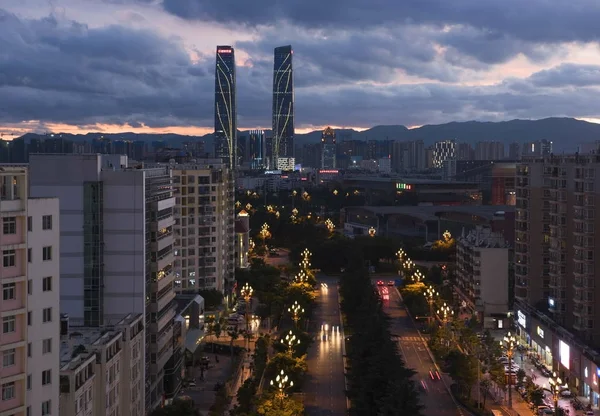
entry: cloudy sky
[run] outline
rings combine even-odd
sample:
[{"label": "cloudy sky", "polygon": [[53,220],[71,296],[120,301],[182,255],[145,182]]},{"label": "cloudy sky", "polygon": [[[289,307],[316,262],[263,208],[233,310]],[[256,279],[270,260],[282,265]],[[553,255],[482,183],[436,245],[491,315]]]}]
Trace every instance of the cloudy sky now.
[{"label": "cloudy sky", "polygon": [[293,44],[296,88],[296,127],[300,131],[328,125],[361,128],[379,124],[403,124],[409,126],[457,121],[569,116],[595,121],[600,120],[600,55],[599,42],[600,2],[595,0],[251,0],[1,0],[0,5],[0,132],[49,131],[88,132],[149,131],[197,134],[213,131],[214,55],[217,43],[236,46],[238,73],[238,124],[240,128],[270,127],[273,47]]}]

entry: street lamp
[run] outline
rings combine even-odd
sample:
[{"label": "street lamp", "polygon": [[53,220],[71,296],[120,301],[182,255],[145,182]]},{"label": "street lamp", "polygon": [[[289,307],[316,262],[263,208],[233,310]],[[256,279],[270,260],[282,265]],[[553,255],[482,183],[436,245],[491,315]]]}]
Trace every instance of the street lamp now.
[{"label": "street lamp", "polygon": [[557,376],[556,372],[553,372],[552,376],[548,379],[550,389],[549,389],[553,397],[554,405],[554,409],[555,415],[558,415],[558,402],[560,391],[561,386],[562,388],[562,380],[558,377]]},{"label": "street lamp", "polygon": [[308,271],[311,265],[310,260],[311,255],[312,257],[312,253],[307,249],[306,249],[301,253],[302,257],[302,261],[300,263],[300,268],[306,272]]},{"label": "street lamp", "polygon": [[417,269],[413,275],[412,274],[411,280],[416,283],[420,283],[425,278],[423,274],[418,270]]},{"label": "street lamp", "polygon": [[285,390],[294,386],[293,381],[289,380],[287,375],[285,375],[283,370],[277,375],[275,380],[270,380],[270,385],[277,388],[276,396],[281,402],[282,407],[284,400],[287,396]]},{"label": "street lamp", "polygon": [[292,214],[295,216],[297,216],[299,212],[297,208],[293,208],[292,210]]},{"label": "street lamp", "polygon": [[372,227],[370,228],[369,228],[368,232],[370,237],[374,237],[376,233],[376,229]]},{"label": "street lamp", "polygon": [[332,219],[327,219],[325,222],[325,224],[329,232],[333,232],[335,228],[335,226],[331,220]]},{"label": "street lamp", "polygon": [[512,359],[514,352],[515,347],[516,349],[516,340],[514,336],[509,332],[500,343],[501,348],[505,350],[508,358],[508,366],[509,370],[508,377],[508,407],[512,409],[512,392],[511,388],[512,380]]},{"label": "street lamp", "polygon": [[242,287],[241,292],[241,296],[244,298],[246,307],[246,331],[249,337],[249,321],[251,309],[251,300],[253,292],[253,288],[247,283]]},{"label": "street lamp", "polygon": [[446,324],[447,324],[449,317],[451,317],[454,315],[454,311],[444,302],[443,306],[437,311],[438,317],[439,315],[445,325]]},{"label": "street lamp", "polygon": [[440,295],[439,294],[431,285],[425,290],[424,294],[426,298],[429,305],[429,319],[431,325],[431,321],[433,318],[433,304],[436,297]]},{"label": "street lamp", "polygon": [[400,248],[396,254],[396,257],[397,255],[399,261],[402,262],[406,254],[402,248],[401,249]]},{"label": "street lamp", "polygon": [[304,271],[302,269],[294,278],[295,283],[301,284],[309,282],[308,281],[308,277]]},{"label": "street lamp", "polygon": [[300,344],[300,340],[294,335],[293,334],[291,329],[284,339],[283,337],[280,342],[287,347],[288,353],[292,356],[294,347]]},{"label": "street lamp", "polygon": [[288,312],[292,314],[292,318],[294,322],[296,327],[298,326],[298,322],[300,318],[300,315],[304,313],[305,311],[298,303],[296,300],[292,306],[288,308]]},{"label": "street lamp", "polygon": [[407,258],[404,262],[403,264],[403,268],[406,270],[410,270],[415,264],[412,260]]}]

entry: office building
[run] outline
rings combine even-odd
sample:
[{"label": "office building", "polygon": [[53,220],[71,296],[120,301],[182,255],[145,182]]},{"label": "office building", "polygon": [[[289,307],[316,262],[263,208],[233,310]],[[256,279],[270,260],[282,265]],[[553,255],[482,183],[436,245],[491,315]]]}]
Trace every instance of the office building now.
[{"label": "office building", "polygon": [[509,328],[508,315],[511,295],[508,290],[512,289],[509,284],[509,253],[510,247],[503,234],[492,232],[490,228],[479,227],[456,238],[456,269],[457,283],[454,289],[465,306],[463,312],[475,313],[485,329],[496,329]]},{"label": "office building", "polygon": [[273,140],[272,159],[277,167],[279,158],[289,158],[294,156],[294,136],[295,132],[294,117],[294,98],[293,67],[292,63],[293,53],[291,45],[276,47],[274,53],[273,98],[272,117],[272,130]]},{"label": "office building", "polygon": [[73,326],[102,327],[118,322],[130,313],[143,314],[145,318],[146,339],[141,352],[145,358],[145,367],[142,377],[145,381],[145,412],[155,408],[167,397],[176,393],[163,390],[165,367],[172,354],[172,322],[175,315],[173,283],[173,232],[175,199],[173,195],[172,179],[169,167],[145,168],[141,166],[129,167],[127,157],[115,155],[77,155],[46,154],[30,156],[30,191],[33,196],[57,196],[61,202],[61,222],[61,312],[68,315]]},{"label": "office building", "polygon": [[176,276],[175,287],[176,292],[196,292],[200,289],[215,289],[226,294],[231,293],[234,276],[234,240],[235,236],[234,223],[234,203],[231,182],[231,176],[227,165],[218,160],[204,159],[192,164],[172,165],[175,187],[176,202],[175,215],[175,272]]},{"label": "office building", "polygon": [[236,84],[235,56],[234,49],[230,46],[217,46],[216,57],[215,80],[215,126],[214,135],[215,157],[220,158],[233,170],[237,167],[237,117]]},{"label": "office building", "polygon": [[284,171],[293,171],[295,167],[295,158],[293,157],[279,157],[277,160],[277,170]]},{"label": "office building", "polygon": [[144,367],[143,346],[145,342],[144,319],[143,314],[127,315],[115,325],[101,328],[81,327],[70,327],[68,315],[61,315],[60,374],[60,416],[116,416],[120,415],[137,416],[144,416],[144,386],[143,371]]},{"label": "office building", "polygon": [[266,158],[266,142],[265,137],[264,130],[250,130],[248,138],[248,149],[250,165],[251,169],[264,169],[267,167]]},{"label": "office building", "polygon": [[320,169],[336,169],[336,135],[334,130],[328,127],[322,132],[321,143],[321,158]]},{"label": "office building", "polygon": [[1,166],[0,171],[0,212],[2,227],[0,231],[0,249],[2,253],[2,262],[0,266],[0,282],[2,286],[2,300],[0,306],[2,317],[2,329],[0,335],[0,347],[2,358],[0,370],[0,388],[2,392],[0,403],[0,414],[25,416],[26,414],[51,415],[58,414],[59,385],[58,381],[59,321],[59,238],[60,232],[59,201],[55,198],[28,198],[28,172],[25,167]]},{"label": "office building", "polygon": [[456,158],[456,142],[453,140],[443,140],[435,143],[433,147],[432,161],[433,167],[438,169],[443,167],[444,161],[448,160],[452,160]]}]

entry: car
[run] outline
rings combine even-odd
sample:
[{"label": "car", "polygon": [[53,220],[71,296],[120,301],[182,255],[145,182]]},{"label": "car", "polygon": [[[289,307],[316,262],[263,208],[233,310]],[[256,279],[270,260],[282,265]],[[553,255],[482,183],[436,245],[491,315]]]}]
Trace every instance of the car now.
[{"label": "car", "polygon": [[432,368],[429,372],[430,378],[435,381],[437,380],[441,380],[441,377],[438,371],[437,370]]},{"label": "car", "polygon": [[378,286],[383,286],[384,284],[384,282],[380,280],[378,280],[377,283]]},{"label": "car", "polygon": [[428,387],[425,381],[423,380],[421,380],[419,384],[419,391],[420,389],[422,393],[428,394]]},{"label": "car", "polygon": [[554,413],[554,412],[550,407],[546,406],[538,406],[537,411],[538,416],[549,415],[553,415]]},{"label": "car", "polygon": [[394,286],[394,281],[388,281],[387,285],[390,286]]},{"label": "car", "polygon": [[196,383],[195,381],[191,381],[188,383],[188,387],[196,387]]}]

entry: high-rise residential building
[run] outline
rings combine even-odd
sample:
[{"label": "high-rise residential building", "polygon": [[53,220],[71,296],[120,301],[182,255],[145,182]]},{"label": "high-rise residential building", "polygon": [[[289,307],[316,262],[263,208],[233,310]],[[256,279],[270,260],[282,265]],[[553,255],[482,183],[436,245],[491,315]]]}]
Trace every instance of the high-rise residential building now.
[{"label": "high-rise residential building", "polygon": [[600,177],[600,161],[597,156],[570,155],[539,158],[524,158],[517,168],[516,196],[517,200],[515,252],[516,282],[516,298],[524,303],[535,305],[543,304],[548,307],[554,321],[596,346],[600,346],[600,308],[595,307],[600,301],[600,286],[594,284],[600,277],[600,272],[595,266],[600,244],[600,212],[594,208],[600,192],[596,186],[596,178]]},{"label": "high-rise residential building", "polygon": [[334,169],[337,167],[336,162],[336,135],[334,130],[328,127],[322,132],[321,143],[321,169]]},{"label": "high-rise residential building", "polygon": [[230,46],[217,46],[216,57],[215,80],[215,126],[214,135],[215,157],[220,158],[233,170],[237,167],[237,114],[236,91],[236,80],[235,57],[234,48]]},{"label": "high-rise residential building", "polygon": [[448,160],[452,160],[456,158],[456,142],[453,140],[443,140],[435,143],[433,149],[433,158],[432,162],[434,168],[442,168],[445,161]]},{"label": "high-rise residential building", "polygon": [[474,155],[474,160],[500,160],[504,158],[505,154],[505,148],[504,143],[495,141],[482,141],[477,143],[475,148]]},{"label": "high-rise residential building", "polygon": [[266,158],[266,144],[264,130],[250,130],[248,138],[248,146],[250,166],[253,169],[263,169],[267,167]]},{"label": "high-rise residential building", "polygon": [[175,187],[176,202],[175,213],[175,272],[176,276],[175,287],[176,292],[196,292],[200,289],[215,289],[227,294],[231,293],[234,276],[234,240],[235,236],[234,223],[234,205],[230,172],[227,165],[218,160],[204,159],[192,164],[172,165]]},{"label": "high-rise residential building", "polygon": [[525,143],[522,148],[522,156],[550,156],[553,152],[553,142],[543,139],[544,140],[539,140]]},{"label": "high-rise residential building", "polygon": [[145,381],[145,411],[150,411],[160,404],[164,397],[170,397],[178,392],[163,390],[166,367],[173,353],[172,341],[173,337],[172,324],[175,313],[173,282],[173,232],[175,199],[173,195],[172,178],[168,166],[145,168],[141,166],[129,167],[127,157],[115,155],[79,155],[46,154],[30,156],[30,191],[33,196],[57,196],[61,202],[61,250],[61,312],[68,315],[73,326],[104,327],[114,324],[131,313],[143,314],[145,319],[146,337],[141,353],[146,358],[142,376]]},{"label": "high-rise residential building", "polygon": [[469,143],[458,143],[456,147],[456,159],[459,160],[472,160],[474,157],[474,151],[472,147]]},{"label": "high-rise residential building", "polygon": [[468,311],[477,314],[479,321],[483,323],[483,327],[489,329],[500,329],[509,327],[507,316],[509,311],[511,295],[508,291],[513,288],[509,285],[509,253],[510,247],[502,233],[495,233],[489,228],[478,227],[465,235],[463,228],[463,235],[456,239],[456,267],[457,283],[455,290]]},{"label": "high-rise residential building", "polygon": [[272,119],[272,128],[273,142],[272,159],[276,167],[279,158],[289,158],[294,156],[294,136],[295,132],[294,117],[294,96],[293,67],[292,63],[293,53],[291,45],[274,48],[274,55],[273,96]]},{"label": "high-rise residential building", "polygon": [[417,172],[425,170],[426,166],[426,154],[424,144],[422,140],[403,142],[397,141],[393,142],[391,152],[392,170],[401,173]]},{"label": "high-rise residential building", "polygon": [[125,317],[113,326],[101,328],[81,327],[70,327],[68,315],[61,315],[60,374],[60,416],[116,416],[125,414],[133,416],[145,416],[144,403],[144,382],[143,376],[144,360],[142,352],[145,341],[144,318],[142,314],[132,314]]},{"label": "high-rise residential building", "polygon": [[519,160],[521,156],[521,154],[520,147],[521,149],[520,143],[516,142],[510,143],[508,156],[509,160]]},{"label": "high-rise residential building", "polygon": [[28,173],[27,168],[7,165],[0,168],[0,210],[2,227],[0,231],[0,249],[2,253],[2,262],[0,266],[0,283],[2,287],[2,300],[0,306],[2,317],[2,328],[0,334],[0,348],[2,359],[0,370],[0,387],[2,394],[0,402],[0,414],[24,416],[29,415],[57,415],[59,407],[58,399],[59,393],[59,273],[60,233],[59,202],[57,198],[28,198]]}]

